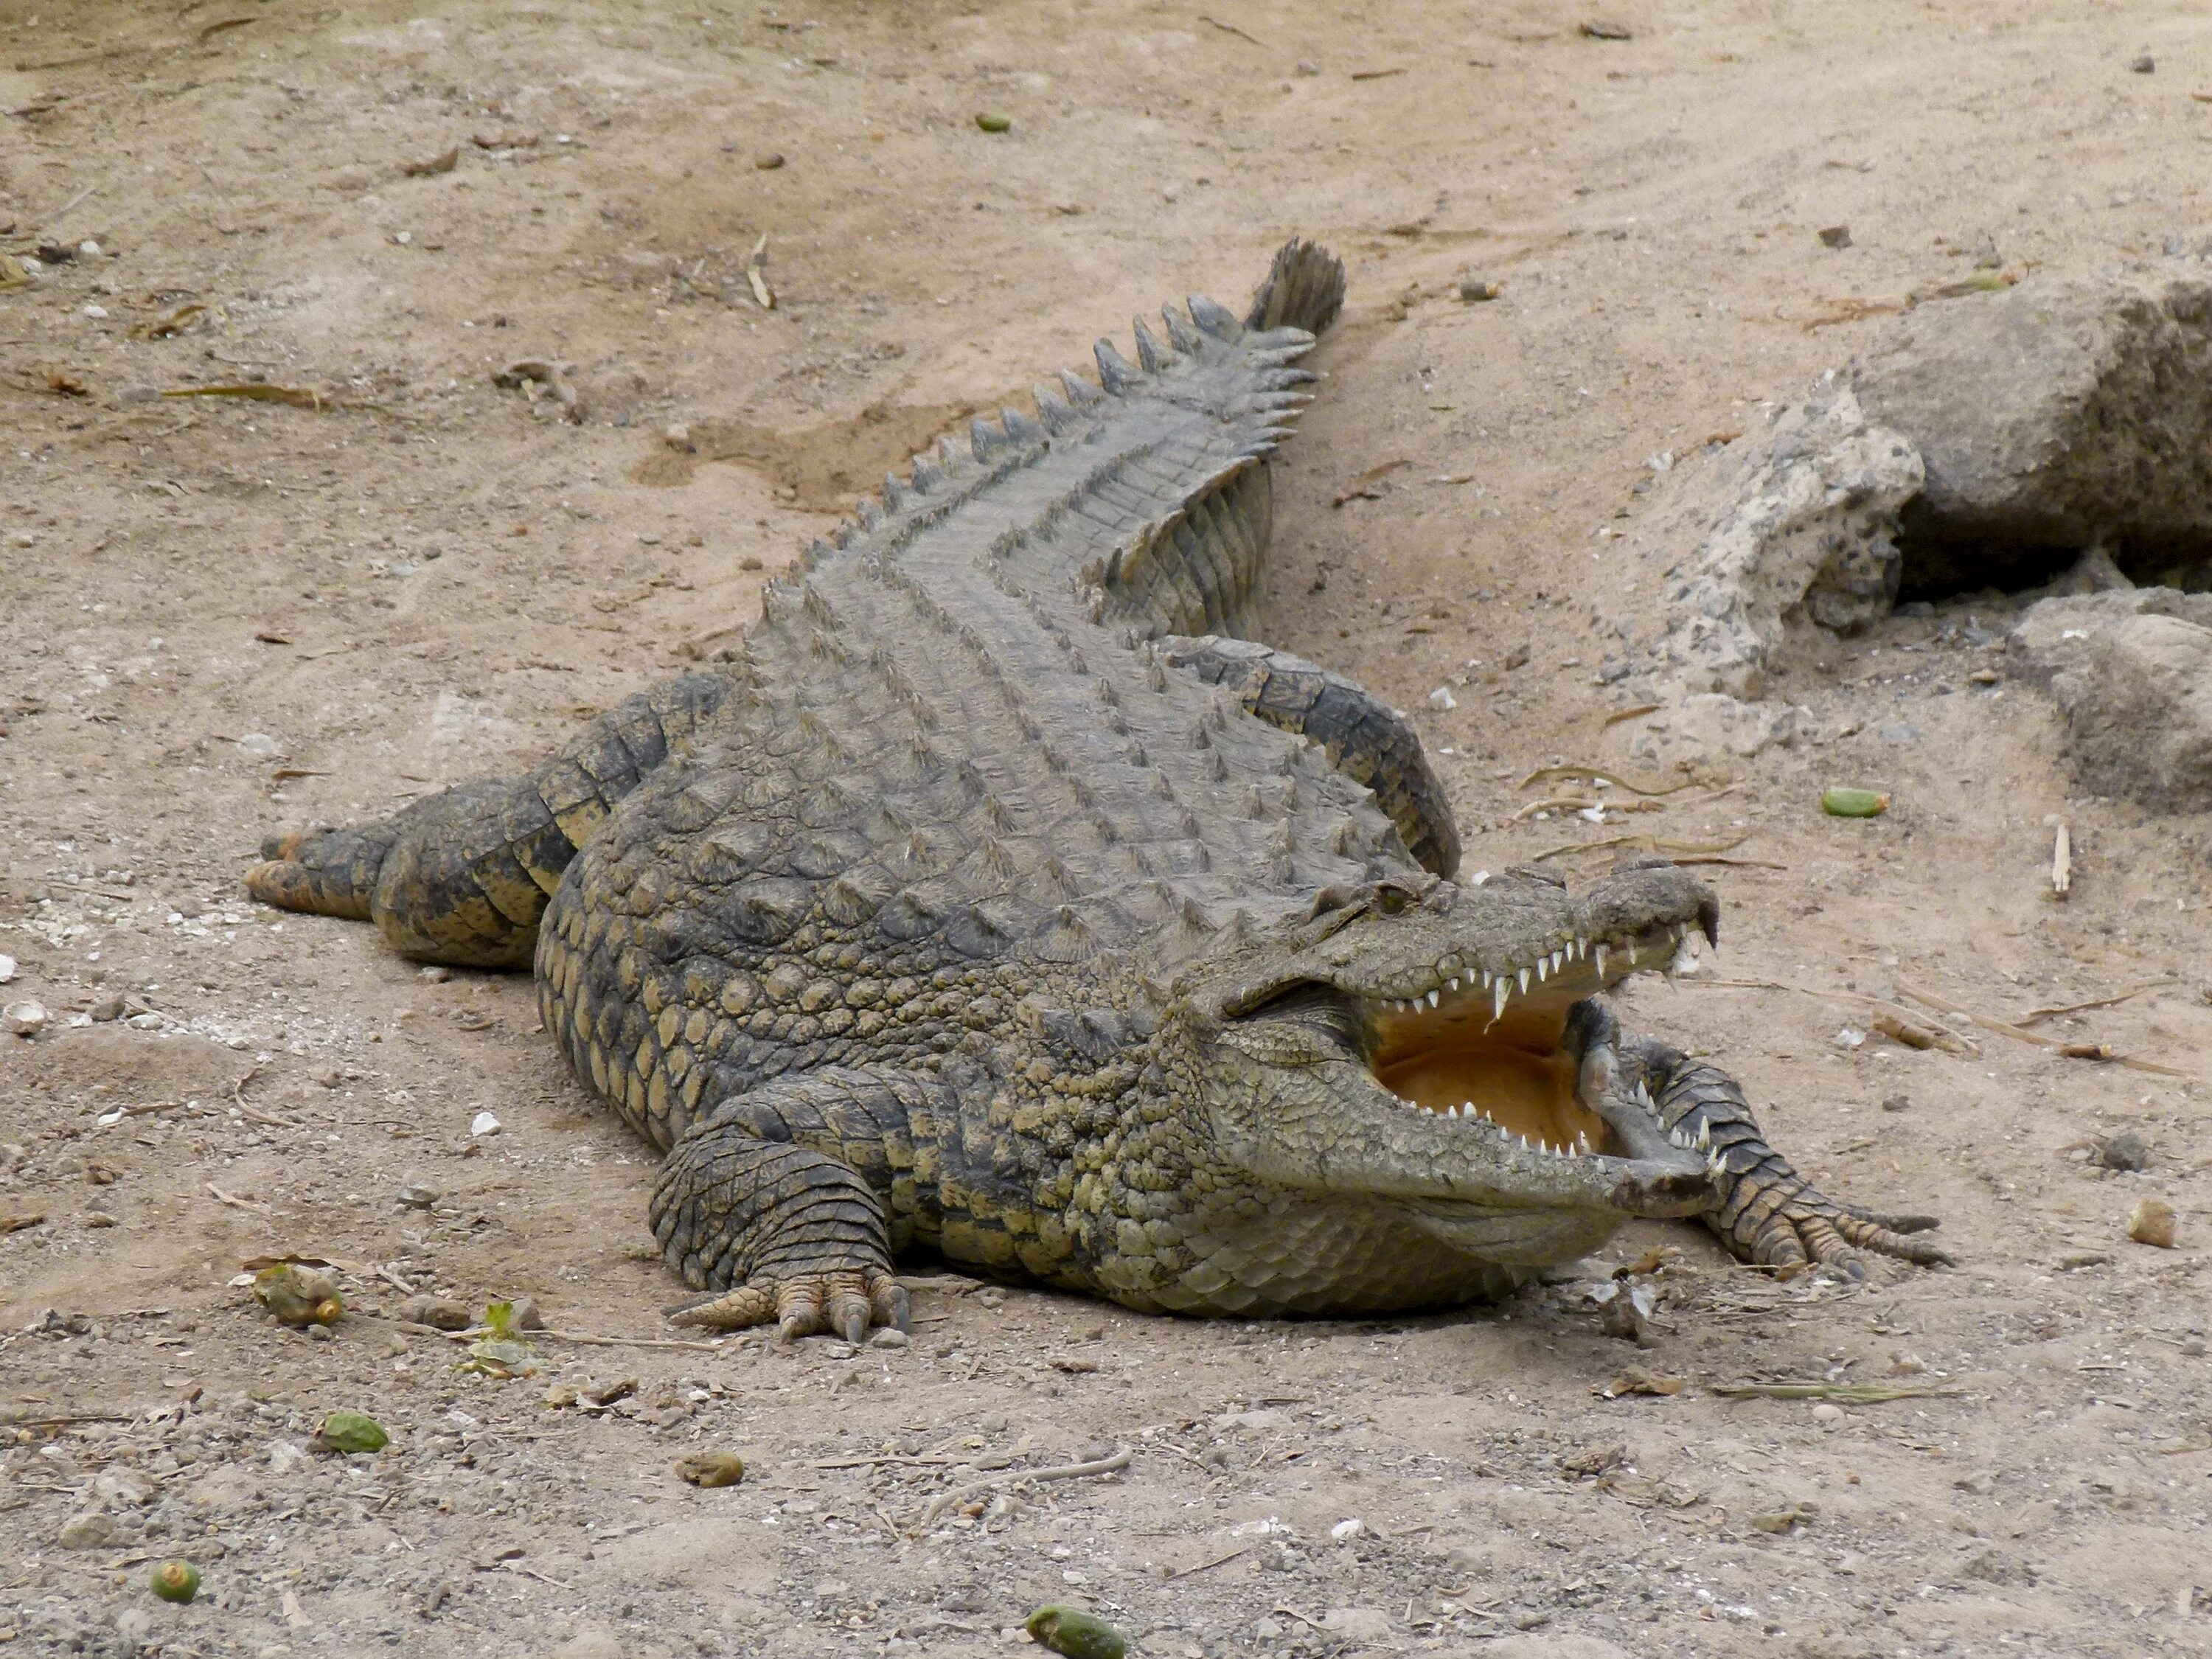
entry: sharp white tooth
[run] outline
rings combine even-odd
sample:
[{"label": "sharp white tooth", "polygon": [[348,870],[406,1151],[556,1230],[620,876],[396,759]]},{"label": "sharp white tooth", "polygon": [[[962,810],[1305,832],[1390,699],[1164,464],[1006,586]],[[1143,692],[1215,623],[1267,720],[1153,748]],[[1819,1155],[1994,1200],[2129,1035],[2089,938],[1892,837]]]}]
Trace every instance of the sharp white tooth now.
[{"label": "sharp white tooth", "polygon": [[1522,1151],[1526,1152],[1530,1150],[1530,1146],[1527,1136],[1523,1133],[1519,1138],[1519,1143]]},{"label": "sharp white tooth", "polygon": [[1456,994],[1460,986],[1460,981],[1456,976],[1448,980],[1447,988],[1449,992]]},{"label": "sharp white tooth", "polygon": [[1439,1002],[1439,992],[1433,988],[1428,992],[1426,999],[1428,1006],[1432,1009],[1437,1006]]},{"label": "sharp white tooth", "polygon": [[1510,991],[1510,981],[1502,977],[1495,982],[1493,1022],[1504,1012]]},{"label": "sharp white tooth", "polygon": [[1577,1150],[1582,1156],[1589,1156],[1591,1149],[1586,1131],[1577,1133]]},{"label": "sharp white tooth", "polygon": [[1639,1079],[1636,1085],[1635,1096],[1639,1104],[1656,1114],[1657,1109],[1645,1081]]},{"label": "sharp white tooth", "polygon": [[1712,1145],[1710,1121],[1700,1121],[1695,1145],[1701,1150],[1710,1150]]},{"label": "sharp white tooth", "polygon": [[1488,970],[1484,970],[1481,974],[1480,981],[1480,988],[1485,990],[1490,989],[1493,981],[1493,975]]},{"label": "sharp white tooth", "polygon": [[1689,1141],[1682,1131],[1677,1128],[1669,1132],[1669,1142],[1679,1149],[1688,1149]]},{"label": "sharp white tooth", "polygon": [[1559,972],[1565,957],[1565,952],[1562,950],[1556,950],[1552,953],[1551,964],[1554,975]]},{"label": "sharp white tooth", "polygon": [[1604,944],[1601,943],[1595,947],[1595,960],[1597,971],[1601,980],[1605,975],[1607,965],[1607,948]]},{"label": "sharp white tooth", "polygon": [[1547,979],[1551,964],[1549,957],[1540,957],[1535,965],[1535,974],[1540,983]]},{"label": "sharp white tooth", "polygon": [[1518,982],[1521,992],[1525,995],[1528,988],[1530,979],[1530,969],[1525,967],[1518,972]]},{"label": "sharp white tooth", "polygon": [[1448,1119],[1456,1121],[1459,1115],[1457,1108],[1448,1106],[1444,1114]]}]

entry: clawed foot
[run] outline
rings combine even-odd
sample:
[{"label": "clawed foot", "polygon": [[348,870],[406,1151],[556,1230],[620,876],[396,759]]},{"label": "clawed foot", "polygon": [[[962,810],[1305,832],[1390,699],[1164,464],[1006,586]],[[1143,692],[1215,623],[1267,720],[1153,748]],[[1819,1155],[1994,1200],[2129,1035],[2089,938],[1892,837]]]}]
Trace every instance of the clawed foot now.
[{"label": "clawed foot", "polygon": [[1832,1200],[1785,1164],[1781,1176],[1757,1168],[1737,1180],[1723,1210],[1711,1219],[1716,1230],[1750,1261],[1775,1269],[1778,1277],[1791,1278],[1814,1266],[1829,1266],[1857,1281],[1868,1277],[1863,1252],[1873,1252],[1928,1267],[1954,1265],[1954,1258],[1931,1241],[1911,1236],[1938,1226],[1935,1217],[1874,1212]]},{"label": "clawed foot", "polygon": [[1676,1148],[1706,1157],[1722,1200],[1704,1218],[1740,1258],[1790,1277],[1816,1265],[1831,1267],[1856,1280],[1867,1278],[1867,1252],[1929,1267],[1954,1264],[1954,1257],[1929,1240],[1911,1237],[1939,1225],[1935,1217],[1876,1212],[1827,1198],[1765,1141],[1737,1085],[1723,1073],[1646,1040],[1623,1048],[1650,1092],[1644,1095],[1657,1127]]},{"label": "clawed foot", "polygon": [[908,1330],[910,1317],[908,1295],[887,1270],[873,1267],[786,1275],[759,1275],[729,1291],[671,1310],[672,1322],[720,1330],[737,1330],[775,1322],[778,1342],[787,1343],[811,1334],[834,1334],[855,1345],[866,1340],[872,1325]]}]

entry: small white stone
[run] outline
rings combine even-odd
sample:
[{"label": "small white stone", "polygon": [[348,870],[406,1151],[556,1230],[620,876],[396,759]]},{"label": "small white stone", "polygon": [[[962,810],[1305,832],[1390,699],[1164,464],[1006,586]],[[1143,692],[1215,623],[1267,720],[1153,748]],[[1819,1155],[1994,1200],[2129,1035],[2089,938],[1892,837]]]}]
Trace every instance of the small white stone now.
[{"label": "small white stone", "polygon": [[4,954],[0,954],[0,983],[9,982],[15,977],[17,970],[17,964],[15,958]]},{"label": "small white stone", "polygon": [[477,1112],[471,1121],[470,1133],[472,1136],[486,1136],[498,1133],[501,1131],[502,1125],[494,1114],[487,1110]]},{"label": "small white stone", "polygon": [[1449,711],[1457,707],[1457,702],[1448,687],[1439,685],[1430,693],[1428,700],[1431,707],[1440,711]]},{"label": "small white stone", "polygon": [[1330,1529],[1330,1537],[1342,1541],[1358,1536],[1364,1530],[1363,1522],[1355,1517],[1343,1520],[1333,1525]]},{"label": "small white stone", "polygon": [[77,251],[80,256],[88,258],[96,258],[102,252],[100,244],[95,240],[87,240],[79,244]]},{"label": "small white stone", "polygon": [[37,1000],[27,999],[7,1006],[0,1011],[0,1024],[8,1034],[26,1038],[35,1036],[44,1027],[48,1018],[47,1009]]},{"label": "small white stone", "polygon": [[88,303],[82,308],[82,314],[88,318],[94,319],[105,319],[109,314],[105,307],[94,303]]},{"label": "small white stone", "polygon": [[277,752],[278,744],[273,738],[265,733],[250,732],[238,739],[236,747],[243,753],[258,756],[270,756]]}]

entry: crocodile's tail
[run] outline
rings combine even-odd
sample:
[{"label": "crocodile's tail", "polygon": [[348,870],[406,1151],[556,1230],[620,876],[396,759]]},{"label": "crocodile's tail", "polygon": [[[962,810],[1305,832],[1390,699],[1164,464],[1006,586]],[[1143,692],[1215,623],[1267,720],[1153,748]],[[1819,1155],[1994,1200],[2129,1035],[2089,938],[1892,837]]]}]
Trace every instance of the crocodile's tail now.
[{"label": "crocodile's tail", "polygon": [[1341,261],[1316,243],[1297,238],[1278,250],[1268,274],[1257,289],[1243,325],[1249,329],[1262,331],[1290,326],[1319,337],[1338,316],[1344,299],[1346,279]]},{"label": "crocodile's tail", "polygon": [[738,683],[729,675],[696,673],[664,683],[598,717],[554,757],[527,775],[478,779],[416,801],[386,817],[347,828],[272,837],[263,846],[264,861],[248,872],[246,886],[257,899],[289,909],[375,922],[395,950],[416,959],[491,969],[527,968],[535,948],[538,920],[569,862],[623,799],[714,714]]}]

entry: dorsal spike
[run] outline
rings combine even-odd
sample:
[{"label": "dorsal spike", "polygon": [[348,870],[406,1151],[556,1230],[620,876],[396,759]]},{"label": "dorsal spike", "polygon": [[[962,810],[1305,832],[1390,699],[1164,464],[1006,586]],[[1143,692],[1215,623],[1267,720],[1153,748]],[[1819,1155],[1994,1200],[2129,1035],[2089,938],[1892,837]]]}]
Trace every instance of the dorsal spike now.
[{"label": "dorsal spike", "polygon": [[1243,325],[1235,315],[1215,302],[1202,296],[1191,296],[1188,301],[1190,315],[1196,327],[1203,332],[1218,340],[1232,343],[1241,338],[1244,331]]},{"label": "dorsal spike", "polygon": [[947,434],[939,441],[939,463],[948,476],[959,477],[969,464],[969,459],[952,434]]},{"label": "dorsal spike", "polygon": [[1001,422],[1009,440],[1020,443],[1030,443],[1043,440],[1048,435],[1045,428],[1036,420],[1017,410],[1010,409],[1002,410]]},{"label": "dorsal spike", "polygon": [[1099,372],[1102,387],[1110,395],[1121,395],[1139,382],[1142,378],[1139,370],[1122,357],[1110,342],[1102,339],[1094,345],[1094,357]]},{"label": "dorsal spike", "polygon": [[933,462],[918,455],[913,461],[910,471],[913,489],[921,494],[927,495],[942,487],[947,480],[945,472]]},{"label": "dorsal spike", "polygon": [[855,515],[860,529],[872,532],[882,521],[884,514],[880,504],[872,498],[864,496],[856,504]]},{"label": "dorsal spike", "polygon": [[899,512],[910,503],[914,493],[907,483],[895,475],[887,473],[884,479],[882,494],[884,507],[889,513]]},{"label": "dorsal spike", "polygon": [[818,562],[839,550],[830,542],[817,538],[807,549],[807,556],[811,562]]},{"label": "dorsal spike", "polygon": [[1203,337],[1186,315],[1170,305],[1162,307],[1162,316],[1170,342],[1177,351],[1187,354],[1198,350],[1202,343]]},{"label": "dorsal spike", "polygon": [[976,461],[987,463],[1009,446],[1009,439],[1005,432],[978,417],[970,423],[970,447]]},{"label": "dorsal spike", "polygon": [[1080,418],[1076,410],[1062,398],[1045,387],[1036,388],[1035,396],[1039,416],[1044,428],[1048,432],[1056,434],[1066,430]]},{"label": "dorsal spike", "polygon": [[1174,361],[1174,353],[1160,343],[1140,317],[1134,319],[1133,330],[1139,362],[1146,373],[1156,374]]},{"label": "dorsal spike", "polygon": [[1103,395],[1099,388],[1069,371],[1061,371],[1059,377],[1069,402],[1079,410],[1096,404],[1101,400]]}]

